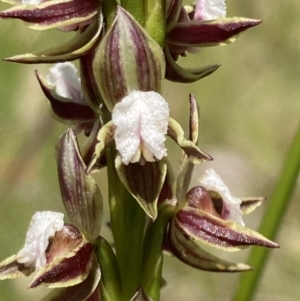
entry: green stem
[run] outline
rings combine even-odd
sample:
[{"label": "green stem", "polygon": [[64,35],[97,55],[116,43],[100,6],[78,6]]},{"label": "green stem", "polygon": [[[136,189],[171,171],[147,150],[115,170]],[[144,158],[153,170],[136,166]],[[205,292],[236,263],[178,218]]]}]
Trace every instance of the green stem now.
[{"label": "green stem", "polygon": [[103,14],[105,17],[106,30],[108,30],[113,23],[115,16],[117,8],[117,3],[115,0],[109,1],[103,1]]},{"label": "green stem", "polygon": [[[276,185],[265,212],[265,215],[258,231],[270,239],[273,240],[276,236],[280,227],[296,184],[300,168],[300,127],[299,125],[296,135],[288,152],[285,164],[280,177]],[[240,285],[234,297],[234,301],[252,301],[256,291],[270,252],[268,249],[258,248],[254,248],[251,253],[248,261],[250,265],[255,267],[254,271],[241,275]]]},{"label": "green stem", "polygon": [[121,0],[121,6],[127,11],[138,21],[140,25],[144,27],[145,19],[145,15],[144,0],[133,0],[135,1],[129,0]]},{"label": "green stem", "polygon": [[168,223],[174,211],[174,207],[167,204],[163,204],[159,210],[158,217],[154,223],[150,222],[148,226],[147,231],[145,235],[144,243],[142,279],[141,283],[147,295],[155,301],[160,301],[160,292],[162,281],[162,276],[163,254],[162,246]]},{"label": "green stem", "polygon": [[115,149],[111,148],[107,150],[108,182],[109,180],[109,199],[110,201],[111,225],[119,268],[121,277],[122,289],[122,294],[123,300],[127,301],[131,299],[140,284],[140,274],[142,255],[142,245],[145,220],[145,214],[136,201],[127,190],[121,182],[115,169],[114,162],[116,154]]},{"label": "green stem", "polygon": [[166,0],[156,1],[158,0],[145,0],[145,28],[146,30],[155,41],[162,47],[164,46],[165,35],[166,29]]}]

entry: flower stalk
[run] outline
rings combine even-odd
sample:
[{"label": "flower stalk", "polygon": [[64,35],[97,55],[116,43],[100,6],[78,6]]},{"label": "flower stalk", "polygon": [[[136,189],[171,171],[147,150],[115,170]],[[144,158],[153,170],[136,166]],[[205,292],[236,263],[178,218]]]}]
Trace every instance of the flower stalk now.
[{"label": "flower stalk", "polygon": [[110,222],[115,244],[116,254],[120,271],[122,292],[122,300],[127,300],[131,298],[139,285],[140,279],[140,272],[142,257],[142,245],[145,219],[145,215],[143,211],[132,196],[124,186],[120,180],[116,171],[114,159],[115,157],[116,151],[113,146],[106,151],[107,158],[108,178],[109,186]]},{"label": "flower stalk", "polygon": [[128,0],[121,0],[121,6],[132,15],[139,24],[143,27],[144,27],[145,23],[145,1],[143,0],[138,0],[134,1]]}]

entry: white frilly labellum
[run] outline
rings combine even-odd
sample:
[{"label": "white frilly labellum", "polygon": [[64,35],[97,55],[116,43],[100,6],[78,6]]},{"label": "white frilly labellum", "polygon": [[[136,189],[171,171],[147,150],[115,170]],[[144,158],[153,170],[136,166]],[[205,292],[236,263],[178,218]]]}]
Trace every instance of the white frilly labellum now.
[{"label": "white frilly labellum", "polygon": [[197,0],[196,5],[195,15],[194,16],[194,20],[198,21],[213,20],[227,16],[226,15],[226,5],[225,0]]},{"label": "white frilly labellum", "polygon": [[244,226],[244,223],[242,219],[242,213],[240,207],[242,200],[233,196],[232,195],[228,188],[224,183],[217,173],[212,169],[207,169],[204,174],[198,181],[202,187],[204,187],[207,191],[211,191],[215,192],[220,195],[223,200],[223,204],[222,217],[226,220],[231,220],[235,221]]},{"label": "white frilly labellum", "polygon": [[76,102],[82,102],[82,98],[81,85],[80,79],[77,74],[78,72],[75,66],[69,62],[64,63],[60,63],[56,64],[49,70],[49,74],[46,79],[49,85],[55,87],[56,93],[62,97],[71,99]]},{"label": "white frilly labellum", "polygon": [[167,154],[164,144],[166,137],[168,126],[169,109],[168,104],[164,98],[159,94],[153,91],[147,92],[137,91],[133,91],[120,102],[115,105],[112,115],[112,121],[116,127],[115,136],[116,147],[120,154],[124,164],[134,163],[144,159],[149,162],[155,161],[155,159],[160,160]]},{"label": "white frilly labellum", "polygon": [[35,213],[31,220],[29,228],[27,233],[24,247],[18,253],[18,262],[26,265],[24,266],[30,266],[39,269],[45,266],[46,262],[46,256],[45,252],[48,246],[49,242],[49,238],[53,237],[56,232],[62,230],[64,223],[63,219],[65,214],[56,212],[48,211],[44,211]]}]

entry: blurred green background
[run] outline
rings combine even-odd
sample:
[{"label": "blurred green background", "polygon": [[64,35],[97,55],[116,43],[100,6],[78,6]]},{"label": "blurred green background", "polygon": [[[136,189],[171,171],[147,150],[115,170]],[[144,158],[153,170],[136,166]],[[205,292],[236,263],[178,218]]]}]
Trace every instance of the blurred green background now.
[{"label": "blurred green background", "polygon": [[[300,81],[300,2],[296,0],[273,1],[228,0],[228,16],[241,16],[262,19],[261,25],[245,33],[233,44],[228,46],[202,49],[199,53],[179,61],[182,65],[191,66],[221,63],[222,67],[213,75],[195,84],[184,85],[165,82],[165,97],[170,102],[171,115],[182,123],[184,128],[188,129],[188,93],[193,92],[201,108],[200,131],[200,147],[213,156],[214,162],[196,167],[192,184],[194,185],[205,169],[211,166],[220,174],[236,196],[269,196],[279,175],[288,148],[299,123],[300,105],[299,97]],[[35,68],[45,75],[50,66],[22,65],[0,62],[0,162],[0,261],[18,251],[23,245],[29,221],[34,212],[44,210],[63,211],[56,174],[54,155],[54,143],[66,127],[55,122],[48,116],[48,104],[38,86],[34,73]],[[299,204],[298,200],[300,192],[298,187],[276,240],[282,248],[273,251],[256,295],[256,301],[295,301],[300,299],[300,273]],[[230,300],[239,280],[239,275],[201,272],[185,266],[173,258],[166,258],[164,272],[168,285],[163,291],[163,301],[199,300],[224,301]],[[0,34],[1,39],[0,58],[48,47],[65,39],[66,35],[53,30],[40,34],[27,28],[21,21],[1,21]],[[31,279],[23,279],[0,282],[0,301],[33,301],[45,294],[45,289],[26,290]],[[264,205],[245,219],[248,227],[257,229],[264,210]],[[248,250],[237,253],[218,253],[222,257],[237,262],[246,262]],[[179,150],[169,142],[171,160],[176,170],[179,159]],[[96,176],[105,197],[107,189],[104,173]],[[5,9],[7,5],[1,4],[0,9]]]}]

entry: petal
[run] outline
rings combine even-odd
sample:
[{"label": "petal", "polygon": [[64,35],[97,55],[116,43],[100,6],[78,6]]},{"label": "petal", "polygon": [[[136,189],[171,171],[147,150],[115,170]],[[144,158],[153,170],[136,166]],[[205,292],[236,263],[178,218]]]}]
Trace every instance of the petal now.
[{"label": "petal", "polygon": [[[240,206],[241,211],[242,215],[248,214],[251,213],[258,207],[267,199],[263,197],[248,197],[246,198],[241,198],[242,202]],[[223,200],[221,196],[218,194],[210,191],[209,193],[215,208],[220,215],[222,212],[223,204]]]},{"label": "petal", "polygon": [[90,240],[94,240],[99,234],[102,222],[103,204],[101,192],[94,180],[90,175],[86,175],[85,172],[86,166],[80,154],[75,133],[72,129],[68,129],[60,139],[56,147],[57,153],[56,157],[57,161],[60,187],[64,204],[72,223],[80,229],[86,236]]},{"label": "petal", "polygon": [[189,93],[190,109],[189,128],[189,138],[193,143],[197,144],[198,142],[199,121],[198,106],[193,94]]},{"label": "petal", "polygon": [[182,0],[168,0],[167,3],[166,15],[167,17],[166,23],[167,27],[166,31],[168,32],[171,28],[173,28],[176,23],[177,23],[182,7]]},{"label": "petal", "polygon": [[[100,128],[100,122],[99,120],[94,122],[93,127],[86,142],[82,147],[81,151],[83,160],[86,165],[88,165],[91,161],[93,157],[97,143],[98,143],[97,136],[99,132]],[[102,168],[107,166],[106,156],[104,154],[104,156],[100,158],[102,159],[97,161],[95,165],[93,166],[92,171],[97,171]]]},{"label": "petal", "polygon": [[201,22],[193,21],[182,23],[177,23],[175,27],[168,33],[167,37],[168,43],[175,45],[189,47],[203,47],[210,46],[225,45],[234,42],[236,38],[235,36],[248,29],[261,23],[261,21],[252,19],[240,18],[234,17],[236,18],[231,18],[219,19],[215,21],[209,21]]},{"label": "petal", "polygon": [[221,65],[210,65],[200,68],[195,69],[183,68],[178,65],[174,60],[171,55],[169,50],[168,47],[165,47],[164,51],[166,59],[166,71],[165,78],[169,80],[174,82],[185,83],[192,83],[206,77],[216,71],[220,66]]},{"label": "petal", "polygon": [[168,125],[169,108],[165,99],[159,94],[155,92],[149,92],[133,91],[120,102],[115,105],[112,116],[112,120],[116,127],[114,138],[116,143],[116,147],[121,155],[123,164],[128,164],[131,162],[138,162],[142,159],[141,154],[146,161],[154,162],[155,159],[160,160],[166,155],[166,150],[164,146]]},{"label": "petal", "polygon": [[153,91],[160,92],[162,88],[165,71],[165,62],[163,53],[161,48],[136,21],[131,15],[122,8],[118,7],[114,22],[105,36],[96,52],[93,66],[94,72],[99,89],[108,108],[111,111],[116,103],[120,101],[132,91]]},{"label": "petal", "polygon": [[0,18],[9,18],[20,19],[26,22],[34,24],[29,26],[30,28],[40,30],[63,27],[81,23],[90,19],[97,14],[100,7],[99,1],[95,0],[84,1],[80,0],[53,0],[43,2],[35,6],[28,4],[20,5],[4,11],[0,13]]},{"label": "petal", "polygon": [[115,126],[111,120],[110,122],[109,122],[103,126],[102,126],[97,135],[96,141],[94,149],[94,153],[87,167],[86,172],[88,174],[92,171],[94,167],[100,164],[100,162],[104,155],[107,146],[113,141],[115,129]]},{"label": "petal", "polygon": [[13,5],[17,5],[20,4],[20,0],[1,0],[1,2],[6,3]]},{"label": "petal", "polygon": [[242,202],[241,204],[241,208],[242,214],[248,214],[252,212],[263,203],[266,199],[267,198],[261,197],[249,197],[245,198],[241,198]]},{"label": "petal", "polygon": [[197,0],[196,4],[196,8],[194,18],[195,21],[212,20],[219,18],[225,17],[226,15],[226,5],[225,0]]},{"label": "petal", "polygon": [[116,157],[116,169],[118,173],[120,179],[124,185],[132,195],[138,202],[147,215],[152,219],[155,220],[157,216],[157,204],[159,195],[163,185],[164,181],[166,175],[167,167],[164,161],[162,160],[154,162],[145,162],[144,166],[137,163],[133,163],[128,165],[122,164],[120,156]]},{"label": "petal", "polygon": [[64,287],[76,285],[86,279],[91,269],[93,258],[93,247],[73,225],[66,225],[67,229],[64,229],[62,234],[58,232],[53,239],[52,243],[48,252],[47,253],[47,265],[38,271],[29,287],[31,288],[43,284],[49,287]]},{"label": "petal", "polygon": [[53,86],[49,85],[45,79],[40,75],[38,71],[36,71],[36,75],[40,85],[46,97],[50,101],[51,109],[51,114],[53,118],[65,124],[71,125],[75,124],[75,125],[84,123],[95,120],[96,116],[94,111],[81,99],[75,99],[62,97],[58,95]]},{"label": "petal", "polygon": [[23,264],[18,262],[18,257],[17,255],[13,255],[0,263],[0,280],[11,279],[19,278],[20,277],[27,276],[31,275],[34,271],[35,267],[27,267]]},{"label": "petal", "polygon": [[[186,202],[186,197],[194,168],[194,164],[192,159],[186,154],[182,157],[182,161],[178,175],[176,185],[176,196],[178,203],[179,207],[183,206]],[[189,131],[189,138],[192,143],[197,144],[198,142],[199,118],[198,110],[198,106],[195,99],[192,94],[189,95],[190,105]]]},{"label": "petal", "polygon": [[62,230],[64,223],[63,219],[64,217],[63,213],[54,212],[50,211],[44,211],[35,213],[31,220],[29,228],[27,233],[24,247],[18,252],[18,262],[22,263],[26,266],[30,267],[35,267],[39,269],[45,266],[46,262],[46,256],[45,252],[48,246],[49,242],[49,238],[53,237],[56,232]]},{"label": "petal", "polygon": [[195,268],[202,270],[220,272],[238,272],[245,271],[253,269],[245,264],[239,263],[235,264],[221,259],[205,251],[190,238],[175,227],[172,222],[171,228],[169,232],[169,236],[170,242],[169,244],[172,251],[175,256],[184,263]]},{"label": "petal", "polygon": [[83,301],[90,297],[96,289],[100,280],[101,276],[100,268],[95,259],[93,265],[91,271],[86,279],[82,282],[76,285],[65,288],[58,288],[53,290],[40,301],[82,301]]},{"label": "petal", "polygon": [[178,212],[176,216],[176,221],[174,225],[178,230],[204,244],[210,246],[228,251],[237,251],[244,247],[251,245],[263,246],[270,248],[275,248],[279,247],[277,244],[267,239],[263,236],[256,232],[244,227],[237,223],[232,221],[225,221],[204,211],[190,208],[186,208]]},{"label": "petal", "polygon": [[189,157],[185,156],[184,160],[181,165],[180,168],[177,179],[176,184],[176,198],[178,202],[178,206],[181,207],[186,204],[186,195],[191,182],[192,174],[194,169],[194,165],[192,161]]},{"label": "petal", "polygon": [[171,118],[169,118],[168,129],[168,136],[174,140],[190,158],[194,164],[197,164],[203,162],[203,161],[212,160],[212,157],[205,153],[200,150],[192,141],[185,139],[184,134],[182,128],[178,122]]},{"label": "petal", "polygon": [[80,68],[82,84],[82,87],[84,98],[87,102],[93,109],[96,112],[100,112],[100,106],[104,104],[104,102],[97,85],[94,73],[93,72],[92,64],[94,59],[94,51],[90,51],[90,52],[80,58]]},{"label": "petal", "polygon": [[72,225],[65,224],[62,230],[57,232],[56,233],[53,239],[52,238],[46,252],[47,265],[51,263],[58,258],[63,258],[67,257],[81,246],[84,239],[82,235],[77,228]]},{"label": "petal", "polygon": [[222,206],[219,212],[219,207],[215,208],[215,204],[212,200],[210,192],[209,192],[204,188],[200,186],[196,186],[191,189],[186,196],[186,199],[184,205],[185,205],[184,210],[185,208],[189,209],[194,208],[198,210],[201,210],[214,216],[220,218],[221,210],[222,212]]},{"label": "petal", "polygon": [[176,203],[175,196],[175,179],[174,174],[172,170],[172,168],[168,161],[166,159],[167,167],[167,171],[162,188],[161,189],[158,200],[158,205],[166,201],[175,201]]},{"label": "petal", "polygon": [[24,54],[18,55],[4,59],[5,61],[9,61],[19,63],[29,64],[46,63],[55,63],[68,61],[77,59],[84,55],[96,47],[100,39],[100,35],[102,28],[102,16],[101,16],[96,20],[82,33],[78,33],[73,39],[53,48],[48,49],[35,52],[31,54]]}]

